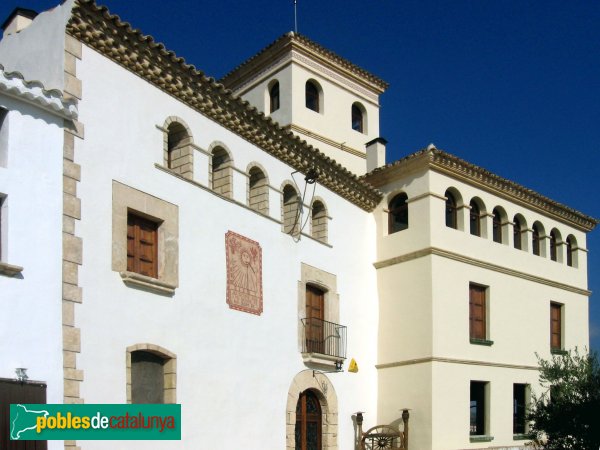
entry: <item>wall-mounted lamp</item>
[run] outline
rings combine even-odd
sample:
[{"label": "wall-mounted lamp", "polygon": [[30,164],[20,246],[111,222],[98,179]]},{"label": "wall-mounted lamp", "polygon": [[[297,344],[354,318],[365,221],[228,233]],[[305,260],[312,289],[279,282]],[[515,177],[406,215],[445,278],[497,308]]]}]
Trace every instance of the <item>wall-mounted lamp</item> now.
[{"label": "wall-mounted lamp", "polygon": [[24,382],[29,378],[26,372],[27,370],[27,368],[17,368],[16,367],[15,372],[17,376],[17,381]]}]

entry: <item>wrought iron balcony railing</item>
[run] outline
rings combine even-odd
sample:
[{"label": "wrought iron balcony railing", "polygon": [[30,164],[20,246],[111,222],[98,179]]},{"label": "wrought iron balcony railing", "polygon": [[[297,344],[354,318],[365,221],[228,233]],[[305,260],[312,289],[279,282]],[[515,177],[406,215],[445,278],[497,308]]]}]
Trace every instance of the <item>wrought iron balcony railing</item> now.
[{"label": "wrought iron balcony railing", "polygon": [[303,327],[302,353],[316,353],[336,357],[342,359],[346,359],[346,335],[347,327],[342,325],[315,318],[305,318],[301,319]]}]

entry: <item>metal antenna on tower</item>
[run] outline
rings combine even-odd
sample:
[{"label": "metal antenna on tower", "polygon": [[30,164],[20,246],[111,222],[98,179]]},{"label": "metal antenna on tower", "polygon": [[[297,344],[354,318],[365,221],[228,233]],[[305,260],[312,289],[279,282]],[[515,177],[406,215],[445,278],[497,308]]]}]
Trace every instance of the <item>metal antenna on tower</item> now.
[{"label": "metal antenna on tower", "polygon": [[295,24],[294,30],[296,34],[298,32],[297,19],[297,0],[294,0],[294,26]]}]

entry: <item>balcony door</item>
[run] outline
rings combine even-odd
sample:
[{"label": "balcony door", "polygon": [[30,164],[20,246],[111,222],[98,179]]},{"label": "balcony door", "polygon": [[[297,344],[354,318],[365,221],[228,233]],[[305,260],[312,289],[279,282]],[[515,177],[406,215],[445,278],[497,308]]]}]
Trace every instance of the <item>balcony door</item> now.
[{"label": "balcony door", "polygon": [[306,317],[307,321],[306,326],[306,330],[307,348],[309,352],[318,353],[324,353],[324,292],[314,286],[306,285]]},{"label": "balcony door", "polygon": [[306,390],[300,394],[296,409],[295,444],[295,450],[322,450],[322,416],[320,403],[314,392],[310,390]]}]

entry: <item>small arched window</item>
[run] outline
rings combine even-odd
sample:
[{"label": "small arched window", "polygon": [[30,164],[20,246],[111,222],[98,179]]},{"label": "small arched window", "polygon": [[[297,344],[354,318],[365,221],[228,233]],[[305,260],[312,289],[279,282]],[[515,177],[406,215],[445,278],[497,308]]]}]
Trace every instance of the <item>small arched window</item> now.
[{"label": "small arched window", "polygon": [[540,234],[540,227],[538,223],[534,223],[532,227],[532,250],[533,254],[539,256],[541,255]]},{"label": "small arched window", "polygon": [[269,198],[268,196],[269,192],[267,179],[263,171],[254,165],[249,171],[249,197],[248,201],[251,209],[258,211],[264,214],[268,214],[269,202]]},{"label": "small arched window", "polygon": [[555,231],[556,230],[552,230],[550,234],[549,245],[550,243],[550,257],[552,261],[557,261],[557,235]]},{"label": "small arched window", "polygon": [[327,212],[324,204],[321,201],[317,200],[313,202],[311,214],[311,226],[312,236],[316,239],[322,242],[327,242]]},{"label": "small arched window", "polygon": [[270,113],[274,112],[280,108],[280,94],[279,83],[280,82],[276,81],[275,82],[271,87],[269,91],[270,107]]},{"label": "small arched window", "polygon": [[353,130],[363,133],[366,131],[365,128],[363,108],[357,103],[353,103],[351,110],[351,125]]},{"label": "small arched window", "polygon": [[390,234],[407,229],[409,224],[407,196],[405,193],[400,193],[393,198],[389,203],[388,222],[388,234]]},{"label": "small arched window", "polygon": [[216,147],[212,152],[212,168],[211,172],[212,178],[212,190],[226,197],[230,198],[232,194],[232,178],[231,159],[228,152],[221,147]]},{"label": "small arched window", "polygon": [[305,102],[306,108],[310,109],[316,112],[320,112],[320,90],[316,83],[312,81],[307,81],[305,88]]},{"label": "small arched window", "polygon": [[457,221],[457,205],[456,200],[454,196],[451,192],[447,191],[445,194],[446,199],[445,208],[445,216],[446,226],[452,228],[457,229],[458,226]]},{"label": "small arched window", "polygon": [[127,383],[126,390],[127,402],[136,404],[159,403],[176,403],[176,387],[177,383],[176,368],[176,355],[163,348],[153,344],[137,344],[127,348],[126,357]]},{"label": "small arched window", "polygon": [[577,243],[573,235],[569,235],[566,240],[566,261],[568,266],[573,267],[577,267]]},{"label": "small arched window", "polygon": [[293,235],[297,234],[299,227],[298,220],[299,222],[298,212],[299,204],[299,199],[298,194],[294,187],[288,184],[283,188],[283,227],[284,233]]},{"label": "small arched window", "polygon": [[168,168],[185,177],[191,179],[193,176],[193,153],[191,145],[192,139],[185,126],[178,122],[174,121],[168,125],[167,130],[166,164]]},{"label": "small arched window", "polygon": [[520,218],[515,216],[514,220],[513,221],[513,242],[514,248],[522,250],[522,235],[523,227],[522,222]]},{"label": "small arched window", "polygon": [[500,211],[498,208],[494,208],[493,213],[493,241],[498,243],[502,243],[502,216]]},{"label": "small arched window", "polygon": [[470,235],[481,236],[481,213],[480,208],[476,201],[471,200],[470,205]]}]

